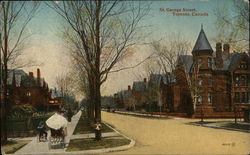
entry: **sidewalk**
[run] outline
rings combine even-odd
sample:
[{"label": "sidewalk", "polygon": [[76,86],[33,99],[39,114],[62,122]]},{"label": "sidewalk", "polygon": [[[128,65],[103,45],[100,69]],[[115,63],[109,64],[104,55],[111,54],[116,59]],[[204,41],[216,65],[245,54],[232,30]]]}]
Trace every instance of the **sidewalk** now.
[{"label": "sidewalk", "polygon": [[[28,137],[28,139],[32,139],[32,141],[22,148],[13,154],[18,155],[60,155],[65,154],[63,155],[72,154],[80,154],[78,155],[87,154],[94,154],[111,152],[127,150],[135,145],[135,141],[120,133],[104,122],[107,126],[114,130],[114,132],[102,133],[102,137],[122,136],[130,140],[130,144],[117,147],[100,149],[94,150],[74,151],[70,152],[66,152],[66,150],[69,144],[69,141],[74,139],[91,138],[95,137],[95,133],[73,135],[73,133],[81,115],[81,111],[80,110],[77,114],[72,117],[72,121],[68,123],[68,135],[65,140],[66,140],[66,147],[63,149],[50,149],[49,151],[48,142],[39,142],[37,141],[37,137]],[[50,132],[48,132],[48,137],[50,136]],[[20,139],[16,139],[14,140],[18,140]]]},{"label": "sidewalk", "polygon": [[[21,155],[36,154],[49,154],[58,153],[56,154],[64,153],[66,149],[53,149],[49,150],[48,146],[48,142],[39,142],[37,141],[37,137],[32,137],[32,141],[22,148],[13,154]],[[66,147],[67,147],[70,140],[81,115],[81,111],[80,110],[77,114],[72,117],[72,121],[68,123],[67,129],[68,133],[68,134],[65,139],[66,143]],[[50,132],[48,132],[48,137],[50,136]]]}]

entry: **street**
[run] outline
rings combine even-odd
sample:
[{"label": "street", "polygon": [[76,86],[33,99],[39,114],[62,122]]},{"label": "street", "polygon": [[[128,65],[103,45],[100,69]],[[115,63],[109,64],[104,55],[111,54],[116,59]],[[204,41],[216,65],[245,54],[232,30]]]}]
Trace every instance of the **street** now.
[{"label": "street", "polygon": [[173,119],[151,119],[128,116],[112,113],[102,112],[102,120],[114,126],[117,130],[136,141],[136,146],[126,151],[120,152],[115,152],[110,154],[250,154],[250,137],[249,133],[244,133],[240,132],[217,129],[208,128],[197,126],[188,125],[185,123],[192,122],[200,120],[190,119],[177,120]]}]

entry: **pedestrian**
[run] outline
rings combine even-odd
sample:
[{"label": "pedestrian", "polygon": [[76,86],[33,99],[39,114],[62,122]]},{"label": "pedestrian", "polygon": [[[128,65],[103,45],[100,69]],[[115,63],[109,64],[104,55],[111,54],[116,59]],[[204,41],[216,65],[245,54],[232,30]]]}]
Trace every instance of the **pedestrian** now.
[{"label": "pedestrian", "polygon": [[71,119],[73,115],[73,113],[70,107],[67,113],[68,122],[71,122]]},{"label": "pedestrian", "polygon": [[45,139],[47,142],[47,137],[48,133],[46,131],[46,127],[43,121],[40,121],[38,126],[37,129],[39,132],[39,142],[40,142],[42,138],[46,138]]}]

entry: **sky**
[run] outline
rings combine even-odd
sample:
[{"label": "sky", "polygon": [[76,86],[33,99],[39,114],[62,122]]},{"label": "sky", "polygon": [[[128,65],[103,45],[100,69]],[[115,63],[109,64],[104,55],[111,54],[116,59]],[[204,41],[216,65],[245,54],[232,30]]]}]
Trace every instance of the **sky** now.
[{"label": "sky", "polygon": [[[215,36],[217,31],[215,25],[216,18],[215,13],[215,9],[221,7],[225,7],[232,11],[233,3],[231,0],[177,0],[175,1],[171,0],[161,1],[152,1],[151,6],[150,16],[148,16],[146,20],[141,23],[143,25],[151,25],[149,31],[151,32],[147,39],[150,40],[157,40],[173,33],[179,33],[190,41],[193,47],[201,28],[201,24],[203,24],[203,28],[209,41]],[[38,12],[29,24],[27,28],[28,32],[33,34],[29,42],[30,47],[24,52],[28,53],[29,57],[43,65],[23,68],[26,72],[32,71],[35,73],[37,68],[40,68],[41,72],[41,76],[45,78],[51,88],[56,87],[55,77],[68,71],[70,62],[67,56],[65,47],[60,34],[62,29],[63,21],[55,11],[46,6],[43,1],[41,5]],[[127,89],[128,85],[132,85],[134,81],[143,79],[137,79],[142,71],[143,73],[143,65],[132,69],[110,74],[109,78],[102,87],[102,95],[111,95],[123,89]],[[125,63],[128,66],[136,64],[149,55],[150,49],[146,46],[137,47],[134,56],[127,59]],[[171,10],[172,9],[178,9],[183,11],[183,8],[192,10],[196,13],[201,13],[206,16],[175,16]],[[188,11],[184,13],[191,13],[192,15],[193,11]],[[210,41],[212,47],[216,46]]]}]

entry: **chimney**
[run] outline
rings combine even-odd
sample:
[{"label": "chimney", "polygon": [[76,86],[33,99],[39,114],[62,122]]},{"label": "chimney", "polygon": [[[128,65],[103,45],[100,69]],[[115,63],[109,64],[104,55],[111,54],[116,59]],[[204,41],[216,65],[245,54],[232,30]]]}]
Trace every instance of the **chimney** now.
[{"label": "chimney", "polygon": [[131,90],[131,86],[129,84],[128,86],[128,90],[130,91]]},{"label": "chimney", "polygon": [[147,78],[144,78],[144,82],[146,83],[147,82]]},{"label": "chimney", "polygon": [[230,50],[230,45],[227,43],[226,42],[223,46],[223,53],[225,56],[229,56]]},{"label": "chimney", "polygon": [[217,44],[216,42],[216,62],[215,63],[217,68],[220,69],[223,67],[222,52],[222,45],[219,41]]},{"label": "chimney", "polygon": [[33,72],[29,72],[29,76],[33,78],[34,78]]},{"label": "chimney", "polygon": [[38,86],[41,86],[41,77],[40,70],[41,69],[37,68],[37,74]]}]

